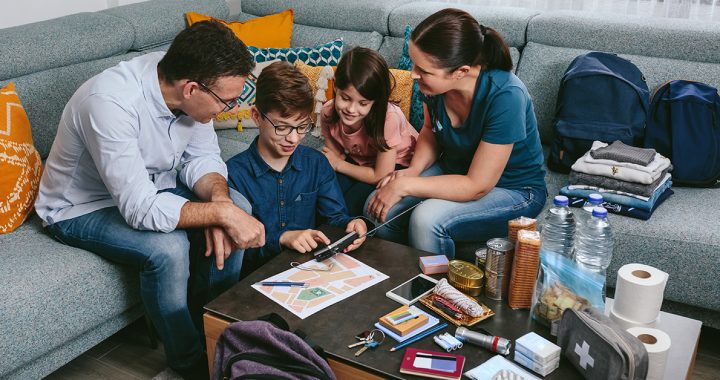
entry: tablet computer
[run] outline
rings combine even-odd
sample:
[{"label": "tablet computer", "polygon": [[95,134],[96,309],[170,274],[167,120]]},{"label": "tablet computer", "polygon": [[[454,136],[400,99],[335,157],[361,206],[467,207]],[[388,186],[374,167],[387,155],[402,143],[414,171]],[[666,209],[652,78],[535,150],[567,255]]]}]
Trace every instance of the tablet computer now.
[{"label": "tablet computer", "polygon": [[409,305],[415,302],[432,291],[438,281],[424,274],[420,274],[387,292],[386,296],[404,305]]}]

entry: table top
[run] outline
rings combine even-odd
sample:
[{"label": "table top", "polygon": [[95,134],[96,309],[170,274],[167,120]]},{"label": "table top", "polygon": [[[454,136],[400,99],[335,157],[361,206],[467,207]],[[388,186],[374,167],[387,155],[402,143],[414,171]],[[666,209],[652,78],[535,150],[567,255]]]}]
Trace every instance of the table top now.
[{"label": "table top", "polygon": [[[353,365],[387,378],[419,378],[414,376],[399,373],[399,369],[405,349],[394,352],[388,350],[397,343],[389,337],[378,349],[367,351],[359,357],[354,356],[356,349],[348,349],[346,345],[355,342],[354,335],[361,331],[371,329],[379,317],[401,306],[384,294],[391,289],[420,273],[418,258],[429,253],[376,238],[368,238],[362,246],[351,253],[354,258],[386,274],[389,278],[342,301],[328,307],[304,319],[299,318],[255,289],[251,285],[290,268],[290,261],[304,262],[312,259],[312,255],[302,255],[290,250],[284,251],[207,305],[206,310],[231,321],[252,320],[273,312],[279,314],[289,323],[291,330],[302,329],[312,341],[323,347],[329,357]],[[533,331],[553,342],[557,341],[547,328],[534,322],[529,316],[529,310],[513,310],[503,301],[496,301],[480,296],[481,301],[494,311],[495,315],[471,328],[483,328],[491,333],[514,341],[528,332]],[[466,357],[463,373],[481,364],[496,354],[482,348],[466,344],[461,349],[451,352]],[[582,375],[562,356],[560,366],[545,379],[580,379]],[[415,348],[442,351],[429,336],[409,346]],[[322,230],[333,240],[344,235],[343,231],[323,225]],[[449,323],[449,327],[432,335],[455,331],[455,326]],[[428,312],[419,302],[414,304]],[[512,361],[513,352],[505,358]]]}]

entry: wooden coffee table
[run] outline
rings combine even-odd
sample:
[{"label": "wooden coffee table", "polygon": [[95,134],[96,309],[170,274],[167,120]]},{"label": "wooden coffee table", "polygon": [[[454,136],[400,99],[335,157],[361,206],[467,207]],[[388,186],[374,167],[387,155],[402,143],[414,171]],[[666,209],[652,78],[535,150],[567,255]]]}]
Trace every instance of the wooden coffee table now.
[{"label": "wooden coffee table", "polygon": [[[272,312],[279,314],[289,323],[291,330],[299,329],[307,333],[310,339],[325,349],[331,367],[339,379],[351,379],[420,378],[399,373],[399,367],[405,350],[388,351],[396,342],[389,337],[383,345],[374,350],[369,350],[359,357],[354,356],[355,349],[348,349],[347,345],[355,341],[354,335],[361,331],[371,329],[379,317],[401,305],[385,296],[387,291],[419,273],[418,258],[429,253],[376,238],[369,238],[360,248],[351,253],[353,257],[388,275],[388,279],[303,319],[299,318],[254,289],[250,285],[288,269],[292,261],[304,262],[310,260],[310,256],[286,250],[205,306],[204,322],[209,364],[212,369],[216,341],[226,326],[235,321],[252,320]],[[494,301],[480,296],[481,301],[496,312],[494,316],[473,326],[512,340],[532,331],[553,341],[548,329],[532,321],[527,310],[511,310],[505,301]],[[466,357],[465,371],[470,370],[496,355],[482,348],[466,344],[462,349],[452,352]],[[545,379],[581,379],[582,375],[563,357],[559,368],[548,375]],[[411,347],[439,351],[443,350],[429,337],[410,345]],[[694,339],[688,339],[693,363],[699,334],[699,330],[690,334]],[[344,232],[331,227],[322,227],[323,231],[332,239],[342,236]],[[687,369],[688,379],[692,371],[692,363],[676,362],[676,366]],[[455,325],[451,325],[438,333],[447,332],[454,333]],[[512,353],[506,357],[512,361]],[[418,307],[428,310],[418,303]]]}]

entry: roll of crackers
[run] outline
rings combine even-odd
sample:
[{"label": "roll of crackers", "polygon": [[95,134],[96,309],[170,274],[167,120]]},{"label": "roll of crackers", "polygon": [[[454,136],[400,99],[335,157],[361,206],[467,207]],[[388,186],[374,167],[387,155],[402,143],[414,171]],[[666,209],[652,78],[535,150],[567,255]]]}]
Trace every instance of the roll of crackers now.
[{"label": "roll of crackers", "polygon": [[532,231],[536,230],[537,220],[529,217],[522,216],[518,218],[513,219],[508,222],[508,238],[511,242],[516,243],[517,241],[517,234],[519,230],[528,230]]},{"label": "roll of crackers", "polygon": [[516,245],[510,282],[508,293],[508,303],[511,308],[530,308],[532,304],[532,298],[535,287],[536,279],[540,263],[540,249],[541,241],[539,232],[528,230],[519,230],[517,243]]}]

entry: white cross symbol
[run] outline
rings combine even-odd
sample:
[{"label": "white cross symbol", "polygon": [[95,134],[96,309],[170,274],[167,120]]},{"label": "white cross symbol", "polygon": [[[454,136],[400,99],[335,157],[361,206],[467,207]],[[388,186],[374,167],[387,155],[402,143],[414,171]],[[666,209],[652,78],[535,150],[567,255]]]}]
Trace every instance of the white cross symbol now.
[{"label": "white cross symbol", "polygon": [[579,360],[580,358],[579,364],[583,369],[587,369],[586,368],[589,363],[590,368],[594,366],[594,360],[589,354],[590,345],[585,341],[583,341],[582,347],[576,343],[574,352],[579,355]]}]

